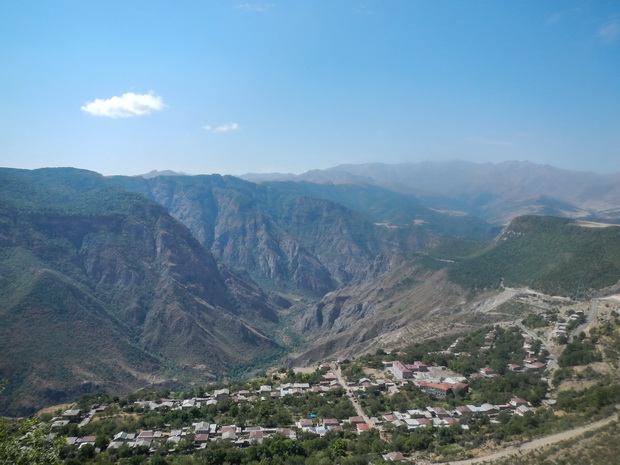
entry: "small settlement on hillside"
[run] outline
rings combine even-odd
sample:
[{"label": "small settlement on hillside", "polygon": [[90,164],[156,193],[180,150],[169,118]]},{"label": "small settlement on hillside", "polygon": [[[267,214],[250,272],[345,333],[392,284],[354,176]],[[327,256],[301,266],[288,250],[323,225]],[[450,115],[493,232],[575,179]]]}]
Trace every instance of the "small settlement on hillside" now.
[{"label": "small settlement on hillside", "polygon": [[[406,386],[412,384],[439,402],[449,396],[454,396],[457,405],[450,410],[431,403],[423,408],[385,412],[380,418],[357,415],[344,419],[330,418],[320,418],[312,414],[298,419],[290,425],[279,427],[269,427],[265,425],[240,426],[233,424],[217,424],[199,421],[181,427],[119,432],[109,439],[108,448],[118,448],[123,446],[152,448],[165,444],[170,451],[184,439],[193,441],[193,446],[198,449],[203,448],[211,441],[229,441],[242,448],[277,434],[293,439],[301,432],[310,432],[323,436],[329,431],[353,430],[360,434],[373,428],[383,431],[388,423],[398,427],[405,426],[411,430],[419,428],[441,428],[457,424],[467,430],[467,419],[474,415],[488,416],[491,421],[502,412],[523,416],[535,414],[535,410],[526,399],[514,397],[504,404],[458,405],[458,399],[469,390],[469,378],[492,378],[501,376],[489,367],[483,367],[468,378],[441,366],[428,366],[420,360],[408,365],[398,360],[383,362],[385,378],[373,379],[364,377],[355,382],[345,382],[342,377],[340,363],[321,364],[318,368],[322,374],[322,380],[317,383],[278,383],[262,385],[254,390],[241,390],[234,392],[228,389],[217,389],[207,395],[185,399],[162,398],[157,400],[137,400],[133,406],[141,411],[163,411],[188,410],[214,405],[226,401],[237,405],[283,399],[289,396],[303,397],[310,394],[323,395],[337,390],[343,396],[348,396],[357,409],[361,409],[360,401],[371,388],[387,396],[394,395]],[[106,406],[100,405],[88,412],[71,409],[56,419],[52,427],[59,429],[72,422],[84,425],[97,414],[105,411]],[[515,372],[529,370],[538,372],[546,368],[544,363],[536,362],[530,350],[532,339],[524,333],[524,357],[522,365],[511,364],[508,369]],[[66,442],[77,447],[95,443],[96,438],[92,436],[79,437],[69,436]],[[496,334],[492,331],[486,335],[484,345],[479,348],[481,352],[489,350],[495,342]],[[444,353],[452,354],[461,339],[457,339]]]}]

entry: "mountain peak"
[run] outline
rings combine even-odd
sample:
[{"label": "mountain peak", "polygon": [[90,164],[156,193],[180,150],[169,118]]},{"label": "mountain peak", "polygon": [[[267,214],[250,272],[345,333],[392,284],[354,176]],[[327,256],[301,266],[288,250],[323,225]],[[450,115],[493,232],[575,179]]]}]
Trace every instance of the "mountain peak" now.
[{"label": "mountain peak", "polygon": [[157,170],[151,170],[150,172],[143,174],[134,176],[136,177],[140,177],[148,179],[157,177],[162,176],[186,176],[187,174],[186,173],[171,171],[173,170],[165,170],[161,171]]}]

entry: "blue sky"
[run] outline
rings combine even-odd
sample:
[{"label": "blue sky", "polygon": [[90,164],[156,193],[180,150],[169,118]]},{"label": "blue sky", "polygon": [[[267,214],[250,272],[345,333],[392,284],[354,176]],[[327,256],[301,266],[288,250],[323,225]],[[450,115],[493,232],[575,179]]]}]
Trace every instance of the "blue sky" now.
[{"label": "blue sky", "polygon": [[388,0],[187,1],[127,0],[23,0],[0,2],[0,60],[0,166],[26,168],[73,166],[107,174],[136,174],[167,169],[191,173],[300,172],[348,163],[384,162],[393,163],[459,159],[480,162],[527,160],[580,171],[620,172],[620,2],[601,0],[442,1]]}]

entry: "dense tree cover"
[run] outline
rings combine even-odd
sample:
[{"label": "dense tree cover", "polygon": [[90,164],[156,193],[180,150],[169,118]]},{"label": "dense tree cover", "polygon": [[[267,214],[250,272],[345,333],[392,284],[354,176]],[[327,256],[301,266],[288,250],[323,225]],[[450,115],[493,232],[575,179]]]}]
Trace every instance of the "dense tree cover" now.
[{"label": "dense tree cover", "polygon": [[524,320],[523,318],[522,324],[531,329],[533,329],[548,326],[549,323],[541,315],[537,314],[529,314]]},{"label": "dense tree cover", "polygon": [[620,277],[620,230],[616,228],[582,228],[569,219],[553,217],[526,216],[515,219],[505,231],[500,240],[489,244],[489,248],[478,254],[447,264],[450,280],[473,290],[499,286],[503,278],[506,286],[528,286],[552,295],[564,295],[573,296],[579,279],[578,270],[583,273],[583,284],[588,288],[599,288],[615,284]]},{"label": "dense tree cover", "polygon": [[344,465],[358,465],[366,464],[370,461],[377,464],[385,463],[380,455],[390,449],[388,444],[379,437],[378,431],[374,430],[359,435],[352,431],[340,433],[329,432],[323,437],[313,433],[300,433],[296,439],[290,439],[278,434],[266,439],[261,443],[256,442],[245,448],[239,448],[227,441],[210,442],[205,449],[198,451],[188,448],[169,456],[165,447],[160,447],[150,456],[146,448],[131,449],[124,446],[116,450],[111,450],[95,455],[91,448],[71,449],[67,447],[64,451],[65,463],[72,465],[92,463],[103,465],[223,465],[290,465],[297,464],[320,465],[330,465],[337,463]]},{"label": "dense tree cover", "polygon": [[0,463],[15,465],[55,465],[59,463],[61,446],[64,442],[63,437],[50,438],[50,425],[35,419],[16,421],[0,418]]},{"label": "dense tree cover", "polygon": [[434,403],[431,397],[412,385],[409,384],[402,387],[398,393],[391,395],[387,395],[375,387],[367,388],[362,397],[360,404],[369,415],[379,417],[384,413],[393,411],[404,412],[410,409],[417,408],[424,408]]},{"label": "dense tree cover", "polygon": [[578,412],[586,414],[593,414],[606,407],[612,406],[620,402],[620,385],[616,384],[610,384],[608,379],[607,382],[602,381],[591,387],[580,391],[574,390],[559,391],[557,399],[557,408],[570,412]]},{"label": "dense tree cover", "polygon": [[584,365],[602,360],[602,356],[593,343],[577,340],[566,345],[564,350],[558,359],[558,364],[562,367],[568,367],[580,365]]}]

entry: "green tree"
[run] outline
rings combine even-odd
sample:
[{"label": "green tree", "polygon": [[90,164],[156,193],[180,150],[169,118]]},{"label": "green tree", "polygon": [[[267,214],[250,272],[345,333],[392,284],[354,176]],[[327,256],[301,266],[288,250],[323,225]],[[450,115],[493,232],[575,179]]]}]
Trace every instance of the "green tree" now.
[{"label": "green tree", "polygon": [[15,465],[55,465],[60,463],[59,454],[64,441],[60,438],[49,439],[50,426],[35,419],[29,419],[24,421],[12,422],[6,419],[0,419],[0,463]]}]

